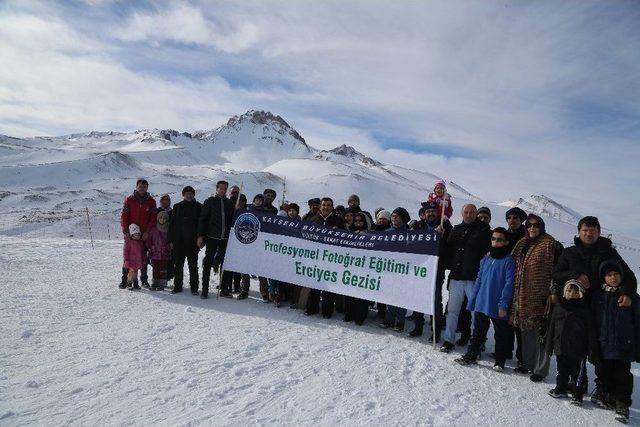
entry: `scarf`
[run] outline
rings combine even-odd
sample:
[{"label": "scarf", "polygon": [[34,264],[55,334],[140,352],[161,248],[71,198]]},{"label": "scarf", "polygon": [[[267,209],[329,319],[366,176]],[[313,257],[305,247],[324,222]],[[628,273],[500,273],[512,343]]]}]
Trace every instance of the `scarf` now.
[{"label": "scarf", "polygon": [[509,248],[508,246],[504,246],[502,247],[491,247],[489,253],[490,253],[490,257],[496,259],[501,259],[505,257],[510,253]]}]

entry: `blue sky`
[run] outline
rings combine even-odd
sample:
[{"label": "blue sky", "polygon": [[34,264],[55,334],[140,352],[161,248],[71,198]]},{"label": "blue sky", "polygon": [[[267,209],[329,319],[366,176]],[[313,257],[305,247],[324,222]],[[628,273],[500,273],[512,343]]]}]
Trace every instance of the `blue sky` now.
[{"label": "blue sky", "polygon": [[426,170],[454,180],[483,198],[498,202],[532,194],[547,194],[585,214],[599,214],[606,226],[640,237],[640,227],[636,222],[640,193],[637,189],[640,131],[640,2],[538,1],[534,2],[420,1],[227,2],[201,1],[132,2],[99,0],[63,2],[1,1],[0,7],[0,133],[16,136],[55,135],[88,130],[128,130],[151,127],[187,130],[212,128],[249,109],[265,109],[281,115],[314,146],[325,149],[346,143],[379,160]]}]

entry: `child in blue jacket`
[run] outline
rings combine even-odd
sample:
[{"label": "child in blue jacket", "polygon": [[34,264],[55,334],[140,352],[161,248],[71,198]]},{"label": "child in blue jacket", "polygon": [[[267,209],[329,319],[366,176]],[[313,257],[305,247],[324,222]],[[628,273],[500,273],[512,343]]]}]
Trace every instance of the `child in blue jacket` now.
[{"label": "child in blue jacket", "polygon": [[596,321],[601,360],[597,367],[598,377],[600,385],[604,387],[605,403],[615,408],[617,420],[626,423],[629,417],[629,410],[633,388],[633,376],[630,371],[630,365],[632,361],[640,362],[640,308],[637,294],[633,297],[631,306],[627,307],[620,306],[619,301],[620,291],[619,287],[623,279],[624,269],[616,260],[609,260],[602,263],[599,270],[602,283],[601,288],[602,292],[596,294],[593,303]]},{"label": "child in blue jacket", "polygon": [[510,358],[513,348],[514,330],[508,323],[508,316],[513,294],[515,267],[515,262],[509,251],[509,233],[502,227],[498,227],[493,230],[491,241],[491,248],[489,254],[482,259],[479,272],[468,304],[467,309],[474,312],[473,332],[466,354],[455,361],[463,365],[475,364],[480,355],[481,349],[486,340],[490,322],[494,325],[495,337],[495,361],[494,370],[503,371],[506,359]]}]

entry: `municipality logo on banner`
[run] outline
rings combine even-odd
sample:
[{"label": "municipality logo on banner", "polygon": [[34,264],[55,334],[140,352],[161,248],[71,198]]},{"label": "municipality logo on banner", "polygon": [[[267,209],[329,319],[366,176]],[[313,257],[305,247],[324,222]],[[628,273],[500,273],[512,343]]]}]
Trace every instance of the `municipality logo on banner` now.
[{"label": "municipality logo on banner", "polygon": [[234,232],[236,237],[240,243],[246,244],[250,244],[254,242],[257,238],[260,230],[260,221],[254,214],[250,213],[242,213],[237,219],[234,226]]}]

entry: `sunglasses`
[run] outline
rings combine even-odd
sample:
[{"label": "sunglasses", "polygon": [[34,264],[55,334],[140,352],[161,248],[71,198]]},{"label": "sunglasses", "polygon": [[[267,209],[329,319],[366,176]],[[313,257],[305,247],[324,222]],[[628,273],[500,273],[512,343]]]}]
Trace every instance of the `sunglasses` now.
[{"label": "sunglasses", "polygon": [[540,228],[540,224],[536,222],[531,222],[526,225],[526,228]]},{"label": "sunglasses", "polygon": [[500,242],[504,242],[506,240],[503,238],[498,238],[492,237],[491,240],[492,241]]}]

